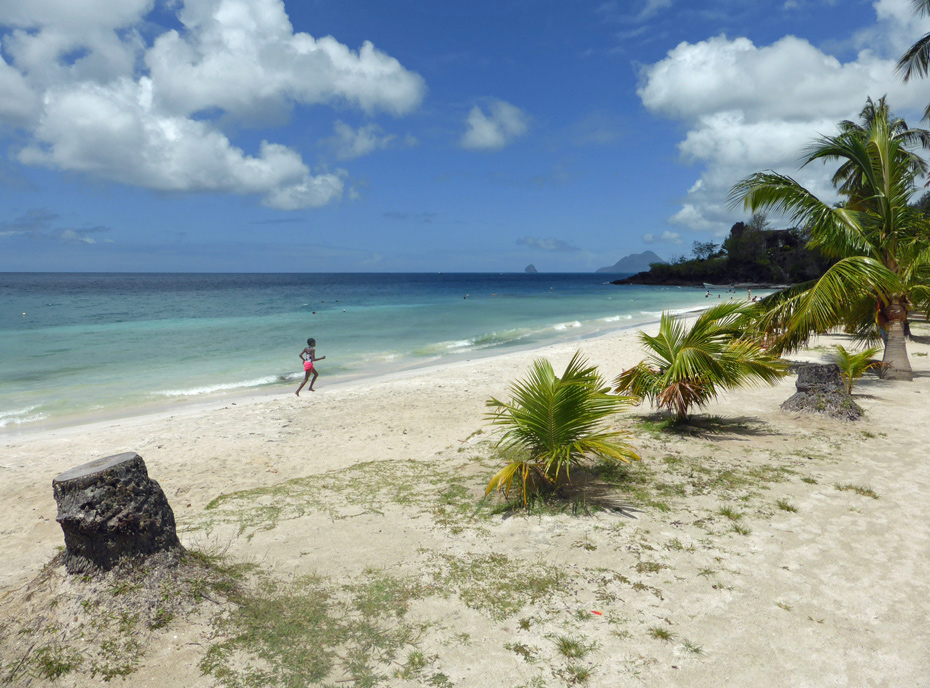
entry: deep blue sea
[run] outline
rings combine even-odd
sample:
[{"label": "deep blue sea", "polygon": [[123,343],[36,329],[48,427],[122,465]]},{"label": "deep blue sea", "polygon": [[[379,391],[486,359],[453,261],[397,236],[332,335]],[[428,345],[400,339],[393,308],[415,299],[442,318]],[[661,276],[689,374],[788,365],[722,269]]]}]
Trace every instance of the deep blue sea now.
[{"label": "deep blue sea", "polygon": [[299,354],[309,337],[316,338],[321,386],[332,382],[556,342],[579,339],[656,320],[664,309],[677,312],[705,305],[704,290],[678,287],[614,286],[604,274],[128,274],[0,273],[0,430],[85,421],[92,418],[132,414],[211,396],[294,389],[303,375]]}]

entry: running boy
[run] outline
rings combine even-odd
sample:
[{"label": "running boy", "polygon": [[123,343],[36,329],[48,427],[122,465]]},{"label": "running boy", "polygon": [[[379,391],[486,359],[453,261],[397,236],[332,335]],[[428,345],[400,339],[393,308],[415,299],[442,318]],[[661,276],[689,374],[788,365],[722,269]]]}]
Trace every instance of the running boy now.
[{"label": "running boy", "polygon": [[[307,347],[298,355],[304,364],[305,377],[298,388],[295,393],[298,397],[301,390],[309,379],[310,383],[308,390],[315,391],[313,386],[318,376],[318,372],[314,369],[314,362],[318,360],[322,360],[326,358],[325,356],[321,357],[316,357],[315,352],[315,339],[311,338],[307,340]],[[312,373],[312,381],[310,379]]]}]

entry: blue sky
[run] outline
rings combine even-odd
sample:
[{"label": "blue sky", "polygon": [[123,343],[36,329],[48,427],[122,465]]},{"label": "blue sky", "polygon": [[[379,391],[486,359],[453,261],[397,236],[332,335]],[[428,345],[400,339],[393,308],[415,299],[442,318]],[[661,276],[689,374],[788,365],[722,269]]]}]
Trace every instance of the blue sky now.
[{"label": "blue sky", "polygon": [[395,0],[33,0],[0,2],[0,271],[520,271],[531,262],[542,272],[589,272],[647,248],[666,258],[689,253],[693,241],[719,240],[744,213],[726,208],[728,187],[751,172],[770,168],[789,173],[829,197],[828,170],[818,166],[796,171],[801,147],[842,119],[855,117],[867,98],[887,95],[894,110],[916,123],[930,98],[930,80],[903,84],[893,71],[895,60],[930,24],[912,13],[910,0],[607,0],[475,0],[465,3]]}]

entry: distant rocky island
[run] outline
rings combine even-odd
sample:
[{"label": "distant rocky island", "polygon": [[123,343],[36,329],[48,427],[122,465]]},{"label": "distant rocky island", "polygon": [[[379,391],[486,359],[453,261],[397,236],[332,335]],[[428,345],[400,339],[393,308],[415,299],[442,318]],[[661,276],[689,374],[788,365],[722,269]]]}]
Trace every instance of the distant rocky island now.
[{"label": "distant rocky island", "polygon": [[612,266],[603,267],[596,270],[596,273],[619,274],[633,274],[648,271],[653,263],[666,263],[663,259],[652,251],[646,251],[642,253],[633,254],[623,257]]},{"label": "distant rocky island", "polygon": [[534,274],[538,273],[538,271],[534,265],[530,264],[525,268],[524,272],[528,274]]}]

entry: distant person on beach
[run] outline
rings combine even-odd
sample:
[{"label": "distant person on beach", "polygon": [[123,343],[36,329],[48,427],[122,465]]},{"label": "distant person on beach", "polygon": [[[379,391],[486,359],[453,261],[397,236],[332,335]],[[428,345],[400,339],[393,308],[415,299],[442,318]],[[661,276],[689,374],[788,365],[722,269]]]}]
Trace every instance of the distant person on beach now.
[{"label": "distant person on beach", "polygon": [[[303,362],[305,374],[305,378],[295,392],[297,396],[309,379],[310,383],[308,390],[315,391],[313,386],[319,374],[315,369],[314,362],[318,360],[322,360],[326,358],[325,356],[320,357],[316,357],[315,352],[315,339],[311,338],[307,340],[307,347],[298,355]],[[310,379],[312,373],[312,381]]]}]

